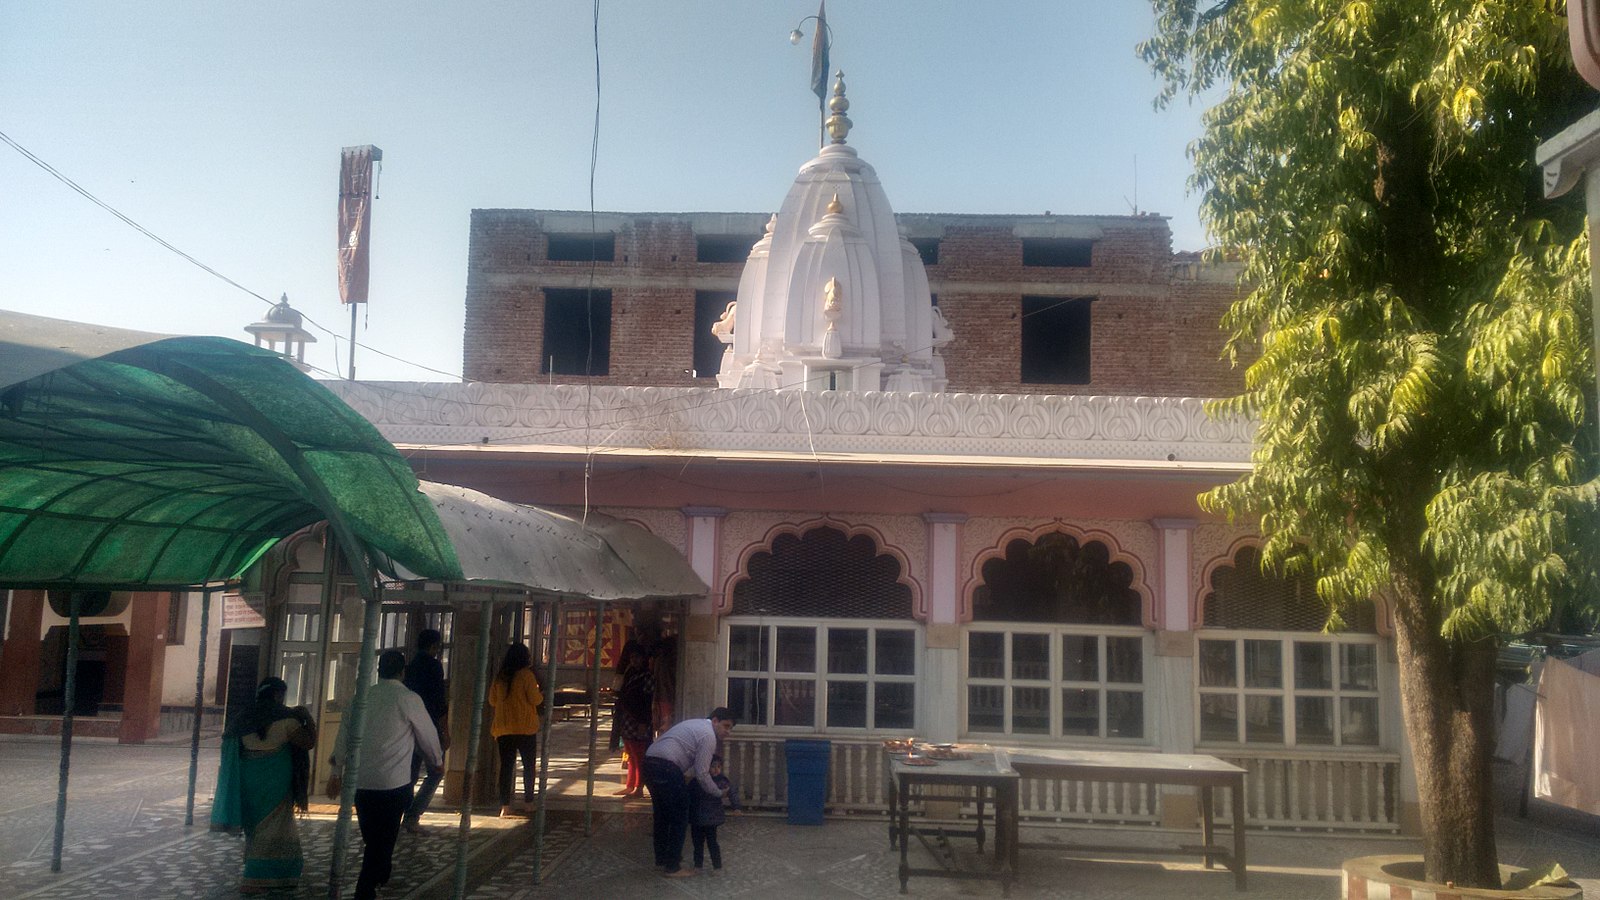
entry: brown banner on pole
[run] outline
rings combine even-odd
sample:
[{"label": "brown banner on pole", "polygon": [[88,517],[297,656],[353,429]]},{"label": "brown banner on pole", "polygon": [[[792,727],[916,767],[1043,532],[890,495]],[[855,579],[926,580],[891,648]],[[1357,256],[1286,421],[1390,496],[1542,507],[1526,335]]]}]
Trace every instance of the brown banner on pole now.
[{"label": "brown banner on pole", "polygon": [[370,145],[343,148],[340,180],[338,238],[340,299],[343,304],[367,303],[368,297],[373,163],[382,159],[382,150]]}]

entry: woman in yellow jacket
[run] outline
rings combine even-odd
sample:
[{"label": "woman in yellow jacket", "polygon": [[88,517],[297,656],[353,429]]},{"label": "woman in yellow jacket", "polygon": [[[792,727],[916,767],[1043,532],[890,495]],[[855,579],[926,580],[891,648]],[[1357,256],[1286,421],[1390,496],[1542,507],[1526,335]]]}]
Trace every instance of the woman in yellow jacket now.
[{"label": "woman in yellow jacket", "polygon": [[[499,753],[499,781],[500,817],[510,817],[526,813],[533,803],[536,766],[536,736],[540,726],[539,709],[543,695],[530,663],[530,653],[526,644],[512,643],[489,690],[488,701],[493,710],[491,733],[495,738]],[[512,804],[516,757],[521,754],[524,779],[523,803],[517,806]]]}]

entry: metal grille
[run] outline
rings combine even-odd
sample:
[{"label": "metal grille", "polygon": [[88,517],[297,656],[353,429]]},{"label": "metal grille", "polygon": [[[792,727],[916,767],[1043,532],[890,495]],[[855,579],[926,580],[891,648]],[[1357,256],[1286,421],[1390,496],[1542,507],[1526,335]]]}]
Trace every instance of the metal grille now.
[{"label": "metal grille", "polygon": [[1018,538],[1007,545],[1004,558],[987,561],[982,570],[984,582],[974,593],[974,620],[1040,623],[1141,625],[1141,597],[1131,586],[1133,572],[1125,563],[1110,563],[1108,547],[1095,540],[1081,546],[1071,535],[1056,533],[1042,536],[1035,544]]},{"label": "metal grille", "polygon": [[[1209,591],[1204,600],[1204,626],[1229,629],[1319,632],[1324,630],[1331,612],[1327,604],[1316,595],[1313,576],[1303,573],[1291,576],[1264,571],[1258,548],[1244,547],[1235,555],[1233,566],[1220,566],[1213,572]],[[1340,613],[1345,625],[1343,632],[1375,633],[1375,611],[1371,602],[1342,606]]]},{"label": "metal grille", "polygon": [[909,587],[898,582],[902,569],[895,558],[878,552],[874,541],[863,535],[849,538],[838,529],[823,526],[800,535],[780,535],[768,550],[755,553],[748,562],[748,577],[733,588],[733,615],[833,618],[910,619],[913,599]]}]

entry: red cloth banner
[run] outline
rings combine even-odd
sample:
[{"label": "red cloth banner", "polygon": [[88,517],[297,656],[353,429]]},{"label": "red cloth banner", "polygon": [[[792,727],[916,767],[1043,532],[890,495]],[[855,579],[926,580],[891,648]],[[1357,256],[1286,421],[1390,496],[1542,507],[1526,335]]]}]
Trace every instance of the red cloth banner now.
[{"label": "red cloth banner", "polygon": [[371,145],[343,148],[340,180],[338,238],[338,267],[340,297],[343,304],[368,302],[372,184],[373,164],[382,158],[381,150]]},{"label": "red cloth banner", "polygon": [[[564,611],[558,640],[559,654],[558,665],[565,667],[588,667],[592,665],[595,621],[595,613],[591,610]],[[614,668],[632,618],[629,610],[613,606],[606,611],[605,626],[601,649],[601,667],[608,671]]]}]

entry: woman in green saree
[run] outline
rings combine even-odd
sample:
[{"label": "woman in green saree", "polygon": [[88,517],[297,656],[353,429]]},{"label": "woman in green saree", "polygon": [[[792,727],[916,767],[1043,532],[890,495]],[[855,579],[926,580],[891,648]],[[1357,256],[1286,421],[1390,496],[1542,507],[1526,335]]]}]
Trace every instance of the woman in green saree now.
[{"label": "woman in green saree", "polygon": [[315,744],[315,727],[305,707],[286,708],[287,684],[281,679],[269,677],[260,683],[254,704],[228,725],[223,735],[222,758],[212,812],[211,830],[244,831],[246,837],[242,893],[258,893],[277,888],[297,886],[304,865],[294,821],[295,809],[307,809],[311,750]]}]

